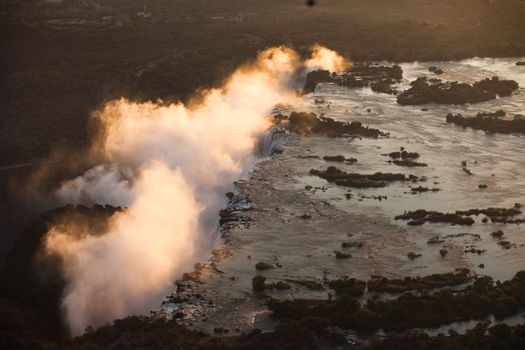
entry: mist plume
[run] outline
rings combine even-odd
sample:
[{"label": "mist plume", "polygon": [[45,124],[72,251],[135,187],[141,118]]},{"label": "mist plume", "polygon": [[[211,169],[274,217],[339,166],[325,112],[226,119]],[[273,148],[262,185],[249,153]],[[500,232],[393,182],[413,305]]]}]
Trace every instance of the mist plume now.
[{"label": "mist plume", "polygon": [[103,161],[79,177],[64,182],[55,194],[63,203],[82,204],[106,203],[129,208],[111,216],[107,232],[96,236],[72,232],[77,226],[73,223],[50,228],[45,239],[46,251],[62,258],[64,276],[67,282],[62,304],[72,335],[82,334],[87,326],[97,327],[118,318],[149,311],[157,306],[183,272],[190,270],[195,262],[205,259],[217,241],[218,210],[225,205],[224,193],[231,190],[232,183],[244,174],[255,161],[254,149],[258,141],[271,125],[268,116],[278,102],[293,102],[296,93],[290,88],[298,70],[322,68],[332,70],[344,69],[347,65],[343,58],[330,50],[316,46],[310,59],[305,62],[291,49],[284,47],[272,48],[262,52],[254,63],[239,68],[226,82],[223,87],[209,90],[194,104],[137,103],[123,99],[111,102],[94,114],[102,126],[92,150]]},{"label": "mist plume", "polygon": [[320,45],[316,44],[311,47],[311,55],[309,59],[305,61],[305,66],[311,70],[316,69],[324,69],[333,72],[339,72],[344,71],[351,68],[351,62],[347,60],[336,52]]}]

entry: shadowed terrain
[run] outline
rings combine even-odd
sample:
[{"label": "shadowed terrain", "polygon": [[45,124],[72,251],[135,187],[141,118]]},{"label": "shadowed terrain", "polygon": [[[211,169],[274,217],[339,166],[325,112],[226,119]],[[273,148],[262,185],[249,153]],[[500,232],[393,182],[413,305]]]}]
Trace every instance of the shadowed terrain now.
[{"label": "shadowed terrain", "polygon": [[229,1],[214,2],[199,0],[90,1],[21,1],[3,0],[0,6],[1,63],[0,126],[0,166],[18,164],[47,155],[54,143],[74,148],[86,146],[88,133],[87,122],[92,110],[100,106],[103,101],[124,96],[136,99],[167,100],[186,99],[197,88],[215,85],[239,64],[255,56],[257,51],[273,45],[288,44],[302,50],[317,42],[336,50],[357,61],[383,60],[398,61],[459,59],[476,56],[500,57],[525,55],[525,1],[437,0],[318,1],[316,6],[308,8],[303,0]]},{"label": "shadowed terrain", "polygon": [[[378,349],[525,349],[525,275],[523,258],[521,154],[523,126],[523,61],[525,54],[525,0],[219,0],[0,0],[0,349]],[[112,216],[129,209],[98,203],[65,206],[54,197],[58,185],[104,163],[88,150],[103,122],[91,117],[108,102],[122,98],[140,102],[153,101],[163,106],[180,100],[190,106],[200,103],[208,88],[221,86],[234,70],[255,60],[259,52],[271,46],[288,45],[306,59],[311,46],[318,43],[340,53],[354,63],[353,69],[339,74],[320,69],[309,73],[297,105],[276,105],[271,128],[261,143],[270,141],[266,161],[258,164],[224,196],[224,208],[215,216],[222,239],[209,258],[174,282],[171,291],[148,316],[129,316],[95,329],[89,325],[84,335],[71,338],[63,301],[68,288],[66,257],[44,250],[49,229],[73,222],[82,229],[69,231],[85,238],[108,232]],[[139,272],[118,267],[115,271],[135,277]]]}]

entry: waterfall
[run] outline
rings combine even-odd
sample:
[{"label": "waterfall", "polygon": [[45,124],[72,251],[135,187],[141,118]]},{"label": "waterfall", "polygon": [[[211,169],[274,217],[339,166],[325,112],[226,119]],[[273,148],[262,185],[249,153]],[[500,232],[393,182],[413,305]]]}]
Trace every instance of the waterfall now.
[{"label": "waterfall", "polygon": [[269,156],[276,150],[280,150],[282,146],[285,142],[288,137],[288,133],[282,129],[272,128],[267,131],[259,142],[257,149],[257,155],[263,157]]}]

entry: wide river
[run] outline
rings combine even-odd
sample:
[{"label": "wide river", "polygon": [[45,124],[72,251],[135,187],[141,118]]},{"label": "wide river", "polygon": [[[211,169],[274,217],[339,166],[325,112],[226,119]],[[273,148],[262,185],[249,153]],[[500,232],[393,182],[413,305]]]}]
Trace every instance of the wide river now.
[{"label": "wide river", "polygon": [[[307,280],[323,283],[323,279],[348,276],[366,279],[373,275],[393,277],[424,275],[452,271],[458,267],[466,267],[478,274],[485,274],[501,280],[511,278],[516,272],[525,268],[525,230],[519,225],[483,223],[481,214],[473,226],[453,226],[446,224],[426,224],[422,226],[408,226],[405,221],[394,220],[395,216],[409,210],[423,209],[447,212],[477,208],[500,207],[511,208],[517,203],[525,204],[525,135],[487,134],[482,131],[462,128],[445,122],[446,113],[461,113],[465,116],[473,116],[478,112],[504,110],[511,117],[517,114],[525,115],[525,66],[515,66],[519,58],[506,59],[473,59],[457,62],[402,63],[404,81],[397,86],[402,91],[418,76],[437,77],[427,69],[434,65],[444,69],[439,79],[470,82],[493,76],[516,80],[520,85],[520,90],[512,96],[478,104],[459,106],[430,104],[422,106],[400,106],[393,95],[374,93],[369,88],[350,89],[328,84],[319,85],[314,93],[303,97],[296,109],[311,111],[344,121],[360,121],[364,124],[391,133],[388,138],[370,139],[288,135],[283,152],[259,163],[248,177],[240,182],[237,189],[239,196],[250,197],[256,207],[241,214],[246,217],[246,223],[226,233],[221,247],[216,250],[210,262],[200,269],[200,282],[187,281],[180,284],[179,295],[190,299],[182,304],[167,302],[162,306],[165,311],[178,311],[185,316],[183,322],[208,331],[220,326],[229,328],[232,332],[249,328],[271,329],[275,323],[267,316],[264,297],[254,296],[250,280],[259,273],[271,281],[286,281],[292,285],[291,290],[266,292],[270,296],[280,298],[302,297],[325,298],[332,290],[314,291],[297,282]],[[398,172],[426,177],[428,181],[416,184],[400,182],[376,189],[349,189],[336,186],[309,174],[310,168],[323,169],[332,164],[346,171],[359,173]],[[427,167],[402,167],[389,163],[386,154],[401,148],[421,154],[418,161],[428,163]],[[341,155],[359,160],[354,164],[325,162],[322,157],[327,155]],[[504,239],[511,243],[511,249],[503,249],[490,234],[497,230],[504,230]],[[410,186],[438,187],[440,191],[412,194]],[[275,268],[260,272],[253,267],[259,260],[273,264]],[[343,241],[363,242],[362,248],[340,248]],[[335,250],[351,253],[351,259],[335,259]],[[413,260],[406,257],[410,251],[422,256]],[[473,175],[466,174],[461,163],[465,161]],[[441,256],[440,249],[447,249],[448,255]],[[481,253],[465,252],[473,248]],[[438,244],[428,243],[436,237]]]}]

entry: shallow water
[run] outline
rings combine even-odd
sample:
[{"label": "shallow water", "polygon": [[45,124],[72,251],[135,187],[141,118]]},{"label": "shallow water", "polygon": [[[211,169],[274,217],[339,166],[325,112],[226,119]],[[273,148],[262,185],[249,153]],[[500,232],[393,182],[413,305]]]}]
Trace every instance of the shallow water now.
[{"label": "shallow water", "polygon": [[[431,104],[423,106],[399,106],[394,96],[374,93],[369,89],[348,89],[329,84],[319,85],[314,94],[304,96],[297,109],[308,109],[339,120],[358,121],[390,133],[390,138],[360,139],[288,136],[283,152],[258,165],[249,178],[239,184],[239,194],[255,201],[257,207],[242,214],[249,219],[247,223],[227,233],[218,254],[223,256],[202,269],[201,283],[191,285],[192,294],[199,293],[201,297],[177,308],[191,310],[192,316],[181,321],[207,331],[219,326],[242,330],[253,327],[269,330],[276,326],[266,311],[264,296],[254,296],[250,280],[257,274],[267,277],[269,281],[306,279],[320,281],[325,277],[332,278],[345,275],[366,279],[375,273],[391,277],[453,271],[455,267],[467,267],[480,274],[487,274],[501,280],[511,278],[516,272],[525,268],[525,231],[520,225],[482,224],[480,215],[473,226],[452,226],[445,224],[426,224],[415,228],[393,218],[407,210],[423,209],[450,212],[475,208],[500,207],[513,207],[515,203],[525,203],[525,139],[524,135],[487,134],[445,123],[446,113],[461,113],[467,117],[478,112],[504,109],[508,115],[525,113],[525,67],[516,67],[515,59],[472,59],[459,62],[406,63],[402,65],[405,80],[398,85],[400,90],[406,89],[409,82],[422,75],[434,76],[427,68],[435,64],[446,72],[438,78],[471,82],[496,75],[518,81],[522,87],[519,92],[510,97],[473,105],[451,106]],[[363,173],[384,172],[399,172],[427,177],[428,181],[416,184],[394,183],[379,189],[351,189],[352,199],[346,199],[348,188],[338,187],[308,173],[311,168],[322,169],[334,164],[346,171]],[[420,153],[418,161],[427,163],[428,167],[407,168],[388,163],[389,157],[382,155],[401,148]],[[331,290],[313,291],[290,281],[292,289],[285,291],[268,291],[267,295],[282,298],[300,297],[326,298]],[[359,159],[354,165],[325,162],[322,156],[339,154]],[[490,233],[499,229],[505,231],[505,238],[516,246],[508,250],[502,249]],[[479,234],[479,240],[471,235],[445,238],[445,243],[428,245],[428,239],[462,233]],[[412,194],[409,186],[439,187],[439,192]],[[260,260],[282,266],[257,273],[254,266]],[[363,248],[342,249],[340,244],[348,240],[365,242]],[[353,255],[351,259],[335,259],[334,250],[349,252]],[[486,250],[484,254],[463,253],[470,246]],[[421,253],[421,257],[412,261],[406,257],[408,252]],[[467,175],[462,169],[463,160],[474,175]],[[443,247],[450,252],[444,258],[438,253]],[[388,197],[385,201],[366,197],[379,195]],[[314,100],[321,96],[327,103],[315,104]],[[488,189],[478,189],[479,184],[486,184]],[[306,213],[312,217],[307,219],[299,217]],[[306,185],[314,186],[314,190],[305,190]],[[306,155],[322,157],[317,159],[303,157]]]},{"label": "shallow water", "polygon": [[[503,78],[518,80],[522,86],[519,92],[511,97],[483,103],[463,106],[450,106],[431,104],[420,106],[400,106],[395,103],[395,97],[374,93],[367,89],[349,91],[333,85],[322,85],[314,95],[323,98],[331,105],[319,107],[306,100],[306,105],[339,120],[359,120],[368,125],[390,132],[390,138],[378,141],[367,139],[352,141],[344,155],[358,158],[358,164],[346,167],[346,171],[365,172],[403,172],[428,177],[428,182],[420,184],[430,188],[437,187],[440,192],[408,194],[409,190],[405,184],[395,184],[383,189],[371,189],[353,192],[369,195],[387,195],[389,200],[379,202],[367,199],[357,205],[340,201],[337,206],[346,211],[364,213],[373,211],[391,218],[408,210],[423,209],[449,212],[474,208],[501,207],[510,207],[525,200],[525,154],[522,150],[525,145],[525,135],[486,134],[482,131],[462,128],[445,122],[445,114],[450,113],[461,113],[466,116],[474,115],[478,112],[502,109],[509,115],[525,114],[525,68],[515,66],[516,60],[472,59],[456,63],[403,64],[404,76],[412,80],[421,75],[433,76],[426,67],[436,65],[444,69],[443,78],[462,81],[473,81],[497,75]],[[509,279],[516,271],[525,268],[525,249],[502,250],[490,236],[491,232],[502,228],[508,240],[519,245],[525,243],[524,229],[516,225],[482,224],[480,218],[476,218],[476,224],[471,227],[428,224],[421,228],[406,228],[410,231],[434,235],[441,235],[468,232],[481,235],[482,240],[474,244],[488,251],[483,257],[467,256],[473,266],[486,261],[484,270],[477,269],[479,273],[489,274],[498,279]],[[389,159],[381,154],[397,151],[402,146],[412,152],[417,152],[422,156],[417,160],[426,163],[428,167],[407,168],[385,163]],[[461,161],[467,161],[467,167],[475,174],[471,176],[463,173]],[[331,185],[328,195],[346,190]],[[481,190],[477,187],[485,183],[489,188]],[[313,180],[305,177],[302,182]],[[321,160],[319,167],[326,166]]]}]

